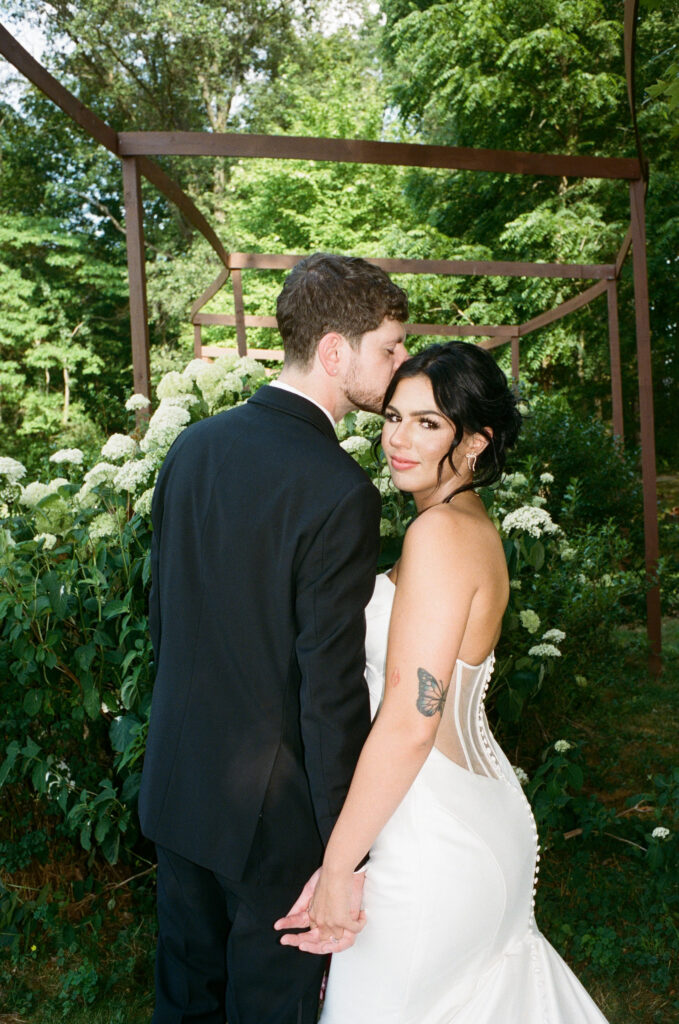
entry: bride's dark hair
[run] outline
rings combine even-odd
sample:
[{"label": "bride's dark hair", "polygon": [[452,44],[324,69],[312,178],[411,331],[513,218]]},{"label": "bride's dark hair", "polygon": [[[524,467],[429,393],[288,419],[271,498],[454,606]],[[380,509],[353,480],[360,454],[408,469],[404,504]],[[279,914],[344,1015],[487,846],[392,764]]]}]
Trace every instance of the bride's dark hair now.
[{"label": "bride's dark hair", "polygon": [[446,460],[456,474],[452,455],[466,433],[480,433],[489,443],[477,459],[473,482],[458,488],[443,500],[448,501],[456,494],[494,483],[502,476],[507,451],[516,441],[522,421],[514,394],[508,385],[506,377],[488,352],[472,343],[451,342],[446,344],[435,344],[406,360],[396,372],[387,389],[383,405],[383,414],[390,404],[400,380],[423,375],[430,380],[436,405],[455,427],[455,436],[448,451],[439,464],[439,482]]}]

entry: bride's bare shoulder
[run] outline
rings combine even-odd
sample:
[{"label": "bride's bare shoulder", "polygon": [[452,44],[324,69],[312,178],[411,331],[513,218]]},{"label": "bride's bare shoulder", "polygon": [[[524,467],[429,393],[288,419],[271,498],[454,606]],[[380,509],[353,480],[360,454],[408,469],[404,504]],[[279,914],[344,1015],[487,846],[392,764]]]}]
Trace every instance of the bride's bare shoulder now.
[{"label": "bride's bare shoulder", "polygon": [[[448,574],[454,566],[457,577],[468,566],[474,566],[477,572],[480,564],[500,558],[504,562],[501,541],[494,525],[487,515],[479,498],[470,493],[468,502],[464,505],[439,504],[420,514],[409,527],[405,535],[400,567],[429,571],[437,575],[442,572]],[[478,502],[478,509],[471,502]]]}]

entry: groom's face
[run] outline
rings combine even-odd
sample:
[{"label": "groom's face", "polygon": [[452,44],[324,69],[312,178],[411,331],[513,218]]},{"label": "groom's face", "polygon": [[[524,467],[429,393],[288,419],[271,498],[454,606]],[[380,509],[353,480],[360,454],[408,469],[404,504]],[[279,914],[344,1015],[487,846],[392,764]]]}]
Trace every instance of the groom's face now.
[{"label": "groom's face", "polygon": [[408,357],[405,345],[405,325],[397,321],[385,318],[379,327],[364,334],[361,339],[358,349],[352,349],[347,369],[343,381],[345,397],[357,408],[380,413],[386,389],[395,371]]}]

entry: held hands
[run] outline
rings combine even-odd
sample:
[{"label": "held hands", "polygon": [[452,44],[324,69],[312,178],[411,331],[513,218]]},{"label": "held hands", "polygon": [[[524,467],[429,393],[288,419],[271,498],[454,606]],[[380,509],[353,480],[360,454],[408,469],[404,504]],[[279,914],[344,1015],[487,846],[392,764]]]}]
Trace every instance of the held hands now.
[{"label": "held hands", "polygon": [[320,954],[342,952],[354,943],[356,934],[365,926],[365,913],[360,909],[365,873],[330,873],[327,868],[320,868],[310,878],[287,916],[275,921],[274,928],[278,930],[290,928],[309,928],[305,933],[287,934],[281,938],[281,944],[295,946],[305,952]]}]

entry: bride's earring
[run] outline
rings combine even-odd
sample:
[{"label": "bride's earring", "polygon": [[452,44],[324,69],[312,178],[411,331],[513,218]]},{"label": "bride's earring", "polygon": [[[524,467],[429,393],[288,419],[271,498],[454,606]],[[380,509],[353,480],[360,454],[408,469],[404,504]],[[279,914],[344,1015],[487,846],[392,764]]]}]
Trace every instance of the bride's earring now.
[{"label": "bride's earring", "polygon": [[477,457],[476,453],[467,453],[466,458],[469,470],[473,474],[476,468]]}]

